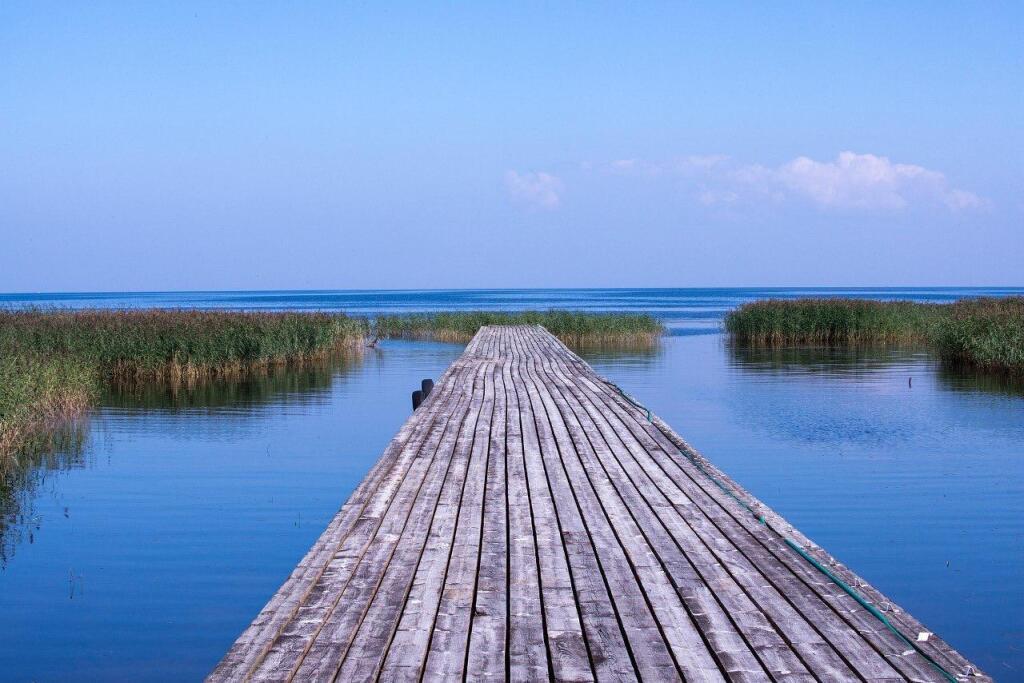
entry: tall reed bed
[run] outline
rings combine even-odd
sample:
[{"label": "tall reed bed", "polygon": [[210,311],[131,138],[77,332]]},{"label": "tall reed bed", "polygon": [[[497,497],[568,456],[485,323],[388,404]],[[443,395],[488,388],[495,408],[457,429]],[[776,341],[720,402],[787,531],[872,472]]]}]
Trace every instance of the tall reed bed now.
[{"label": "tall reed bed", "polygon": [[911,342],[922,341],[926,338],[930,326],[943,315],[941,306],[902,301],[882,302],[869,300],[834,298],[789,300],[771,299],[746,304],[729,313],[725,320],[726,330],[738,341],[755,344],[839,344]]},{"label": "tall reed bed", "polygon": [[80,417],[87,409],[95,397],[98,388],[97,373],[91,365],[69,357],[43,357],[33,354],[14,355],[0,352],[0,474],[11,463],[2,455],[19,451],[45,449],[55,429]]},{"label": "tall reed bed", "polygon": [[23,311],[0,311],[0,457],[44,441],[54,428],[84,413],[104,383],[128,385],[144,382],[192,382],[206,378],[229,376],[268,366],[319,359],[344,347],[360,347],[368,330],[367,320],[336,314],[304,313],[254,313],[187,310],[142,310],[134,311],[88,310],[76,311],[29,310]]},{"label": "tall reed bed", "polygon": [[947,364],[971,366],[986,370],[1024,375],[1024,297],[995,298],[965,299],[949,304],[923,304],[906,301],[883,302],[840,298],[783,300],[773,299],[746,304],[729,313],[725,320],[726,330],[736,342],[758,345],[920,343],[930,346]]},{"label": "tall reed bed", "polygon": [[963,300],[949,307],[948,313],[933,330],[930,341],[942,359],[948,364],[973,366],[983,370],[1024,376],[1024,297],[982,298],[971,300]]},{"label": "tall reed bed", "polygon": [[10,353],[32,353],[48,356],[68,356],[93,365],[108,379],[123,380],[173,379],[232,373],[250,367],[313,358],[343,346],[358,345],[368,329],[365,320],[334,314],[308,313],[257,313],[187,310],[111,311],[107,310],[57,311],[32,310],[0,312],[0,349]]},{"label": "tall reed bed", "polygon": [[380,337],[424,339],[454,342],[467,342],[484,325],[540,325],[569,345],[604,345],[649,346],[655,344],[664,332],[662,324],[652,316],[639,314],[605,313],[593,313],[551,310],[545,311],[502,312],[474,311],[379,316],[375,321],[375,331]]},{"label": "tall reed bed", "polygon": [[569,344],[652,345],[662,332],[662,326],[651,316],[577,313],[556,311],[513,313],[467,312],[401,316],[382,316],[374,320],[322,313],[262,313],[156,309],[150,310],[36,310],[0,311],[0,455],[22,448],[34,437],[44,437],[52,425],[79,416],[95,398],[104,383],[133,386],[165,381],[172,385],[235,375],[264,367],[320,359],[343,347],[360,347],[372,328],[378,336],[434,339],[461,342],[468,341],[483,324],[542,324]]}]

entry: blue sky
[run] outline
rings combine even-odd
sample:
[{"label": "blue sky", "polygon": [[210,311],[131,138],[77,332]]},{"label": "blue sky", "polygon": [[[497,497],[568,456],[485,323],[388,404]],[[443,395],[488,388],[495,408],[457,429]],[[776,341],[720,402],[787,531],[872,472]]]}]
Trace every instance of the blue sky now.
[{"label": "blue sky", "polygon": [[0,1],[0,291],[435,287],[1024,284],[1024,3],[642,3],[435,3],[57,3]]}]

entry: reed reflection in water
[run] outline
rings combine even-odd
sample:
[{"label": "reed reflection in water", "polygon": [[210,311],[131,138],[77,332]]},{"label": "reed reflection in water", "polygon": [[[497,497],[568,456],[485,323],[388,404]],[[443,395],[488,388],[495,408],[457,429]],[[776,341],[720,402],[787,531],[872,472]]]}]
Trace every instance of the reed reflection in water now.
[{"label": "reed reflection in water", "polygon": [[69,470],[84,469],[87,465],[86,443],[88,436],[88,421],[84,420],[79,423],[65,426],[41,437],[17,454],[13,461],[0,471],[0,570],[5,569],[20,543],[33,543],[42,523],[42,517],[36,513],[35,500],[54,484],[54,478]]}]

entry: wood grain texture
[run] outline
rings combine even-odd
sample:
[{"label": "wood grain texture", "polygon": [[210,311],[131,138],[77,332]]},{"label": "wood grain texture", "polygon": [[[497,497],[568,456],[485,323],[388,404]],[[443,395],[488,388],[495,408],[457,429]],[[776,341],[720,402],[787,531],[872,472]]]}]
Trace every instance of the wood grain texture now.
[{"label": "wood grain texture", "polygon": [[697,453],[664,422],[643,410],[541,327],[483,327],[410,418],[296,569],[211,673],[208,681],[276,681],[437,680],[944,681],[937,664],[960,680],[990,680],[937,635],[913,648],[791,547],[786,539],[797,543],[886,615],[891,625],[913,639],[926,628],[804,536]]}]

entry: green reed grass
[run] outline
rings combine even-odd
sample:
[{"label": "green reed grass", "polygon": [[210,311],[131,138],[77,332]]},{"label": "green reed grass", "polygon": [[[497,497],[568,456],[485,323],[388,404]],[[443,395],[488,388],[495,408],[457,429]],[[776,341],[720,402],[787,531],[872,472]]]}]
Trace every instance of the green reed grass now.
[{"label": "green reed grass", "polygon": [[612,313],[593,313],[551,310],[547,311],[502,312],[473,311],[379,316],[375,321],[375,332],[382,338],[434,339],[439,341],[468,342],[483,325],[543,325],[547,330],[567,344],[578,346],[587,345],[608,345],[649,346],[655,344],[664,332],[664,326],[650,315]]},{"label": "green reed grass", "polygon": [[69,356],[94,365],[109,379],[171,379],[230,373],[249,367],[305,359],[326,353],[341,346],[356,344],[364,338],[367,328],[366,321],[337,314],[305,313],[256,313],[186,310],[111,311],[107,310],[61,311],[32,310],[0,312],[0,350],[17,353],[35,353],[48,356]]},{"label": "green reed grass", "polygon": [[186,310],[36,310],[0,311],[0,454],[14,452],[36,437],[43,439],[55,424],[75,418],[86,410],[104,384],[130,387],[155,382],[179,386],[210,378],[229,377],[256,369],[323,358],[342,347],[360,347],[372,330],[377,336],[433,339],[457,342],[467,342],[481,326],[497,324],[541,324],[570,345],[652,346],[663,332],[661,324],[651,316],[552,311],[513,313],[467,312],[378,317],[374,320],[322,313],[262,313]]},{"label": "green reed grass", "polygon": [[809,299],[790,300],[772,299],[745,304],[727,315],[725,321],[726,329],[736,340],[756,344],[841,344],[924,341],[929,327],[942,315],[940,306],[913,303],[905,301],[885,302],[866,300],[837,298]]},{"label": "green reed grass", "polygon": [[972,366],[984,370],[1024,376],[1024,297],[984,298],[961,301],[951,306],[947,316],[933,330],[929,341],[947,364]]},{"label": "green reed grass", "polygon": [[263,367],[320,358],[346,346],[359,347],[368,330],[367,320],[336,314],[304,313],[255,313],[185,310],[149,310],[127,311],[95,310],[25,310],[0,312],[0,455],[27,448],[35,440],[44,440],[54,427],[83,413],[97,395],[102,383],[127,384],[156,381],[192,382],[209,377],[229,376]]},{"label": "green reed grass", "polygon": [[[0,455],[45,447],[48,436],[55,428],[75,420],[85,412],[95,397],[98,389],[98,378],[95,369],[88,364],[66,356],[44,357],[33,354],[14,355],[0,352]],[[4,458],[0,458],[0,473],[8,463]]]},{"label": "green reed grass", "polygon": [[840,298],[784,300],[772,299],[745,304],[726,315],[725,328],[736,342],[757,345],[920,343],[929,346],[948,364],[970,366],[986,370],[1024,375],[1024,297],[965,299],[949,304],[923,304],[906,301],[883,302]]}]

